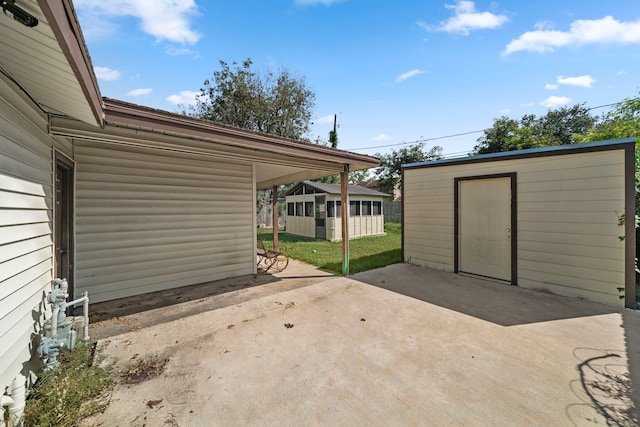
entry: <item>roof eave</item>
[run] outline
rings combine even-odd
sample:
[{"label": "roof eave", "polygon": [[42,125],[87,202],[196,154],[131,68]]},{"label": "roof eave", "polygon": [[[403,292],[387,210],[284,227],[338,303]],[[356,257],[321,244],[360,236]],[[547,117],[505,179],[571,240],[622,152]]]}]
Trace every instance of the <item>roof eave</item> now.
[{"label": "roof eave", "polygon": [[95,120],[95,124],[101,127],[105,126],[105,117],[102,99],[87,47],[74,9],[70,0],[37,0],[39,5],[59,43],[61,49],[68,61],[81,87],[88,105]]},{"label": "roof eave", "polygon": [[224,125],[187,116],[141,106],[117,100],[105,98],[104,103],[107,123],[115,126],[122,125],[192,137],[224,143],[257,150],[273,150],[274,148],[283,153],[320,160],[349,164],[352,170],[365,169],[378,166],[380,162],[377,158],[365,155],[287,139]]}]

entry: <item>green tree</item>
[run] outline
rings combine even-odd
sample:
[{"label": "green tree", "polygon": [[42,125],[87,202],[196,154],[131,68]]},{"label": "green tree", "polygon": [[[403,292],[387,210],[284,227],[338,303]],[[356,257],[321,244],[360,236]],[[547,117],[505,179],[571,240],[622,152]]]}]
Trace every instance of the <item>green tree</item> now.
[{"label": "green tree", "polygon": [[611,111],[604,115],[599,123],[593,128],[583,135],[583,141],[596,141],[621,138],[630,137],[636,137],[640,136],[640,96],[633,98],[627,98],[613,107]]},{"label": "green tree", "polygon": [[401,166],[404,164],[432,160],[437,160],[443,158],[442,153],[442,147],[438,146],[433,147],[427,151],[424,151],[424,143],[418,143],[392,152],[384,155],[376,154],[376,157],[380,158],[380,165],[377,169],[376,174],[378,181],[378,189],[382,192],[392,195],[401,173]]},{"label": "green tree", "polygon": [[504,116],[494,120],[493,126],[484,131],[484,135],[477,139],[473,154],[483,154],[559,145],[570,144],[580,142],[583,135],[591,129],[597,122],[597,118],[590,114],[590,110],[583,104],[578,104],[570,107],[563,107],[556,110],[548,111],[546,115],[539,117],[532,115],[525,115],[519,121]]},{"label": "green tree", "polygon": [[349,183],[354,184],[362,183],[363,182],[367,181],[370,177],[370,171],[369,169],[365,169],[363,170],[359,170],[350,172],[349,175]]},{"label": "green tree", "polygon": [[295,78],[285,69],[276,74],[272,72],[260,73],[251,68],[253,62],[249,57],[240,65],[235,62],[230,65],[221,60],[219,70],[213,72],[213,78],[205,80],[196,104],[188,113],[194,116],[242,128],[266,133],[297,140],[304,139],[309,131],[312,113],[315,103],[315,93],[308,87],[304,78]]},{"label": "green tree", "polygon": [[[583,141],[597,141],[630,137],[636,137],[640,136],[640,96],[633,98],[627,98],[613,107],[611,111],[605,114],[597,126],[582,135]],[[636,225],[640,214],[640,205],[637,200],[640,200],[640,148],[636,142],[635,153],[636,211]]]}]

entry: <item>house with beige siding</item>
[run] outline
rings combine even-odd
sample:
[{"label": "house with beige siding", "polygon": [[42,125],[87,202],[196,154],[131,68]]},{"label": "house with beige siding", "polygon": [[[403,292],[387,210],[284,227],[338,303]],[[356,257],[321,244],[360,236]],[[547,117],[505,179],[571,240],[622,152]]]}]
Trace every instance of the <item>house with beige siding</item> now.
[{"label": "house with beige siding", "polygon": [[252,132],[102,97],[72,4],[70,0],[21,0],[18,5],[38,20],[36,27],[28,27],[0,13],[0,228],[0,394],[7,391],[15,378],[29,377],[39,366],[36,350],[43,322],[51,313],[45,299],[54,278],[67,278],[72,299],[87,291],[92,303],[256,273],[255,190],[378,165],[376,158]]},{"label": "house with beige siding", "polygon": [[403,165],[403,259],[408,263],[448,271],[473,275],[527,288],[536,289],[616,306],[636,308],[635,263],[635,236],[634,221],[635,211],[634,154],[635,138],[534,149]]},{"label": "house with beige siding", "polygon": [[[286,192],[286,233],[323,240],[338,241],[342,240],[341,215],[341,184],[329,184],[317,182],[305,181],[297,184]],[[392,196],[373,189],[355,185],[348,185],[349,208],[348,229],[350,239],[368,236],[379,236],[384,235],[384,223],[383,200]]]}]

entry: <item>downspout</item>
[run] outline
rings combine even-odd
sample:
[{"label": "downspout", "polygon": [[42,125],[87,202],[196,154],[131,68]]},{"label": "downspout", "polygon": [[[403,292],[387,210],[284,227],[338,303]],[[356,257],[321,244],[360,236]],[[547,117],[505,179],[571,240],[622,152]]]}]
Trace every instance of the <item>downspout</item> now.
[{"label": "downspout", "polygon": [[349,275],[349,238],[348,215],[350,210],[349,207],[348,186],[349,165],[344,163],[343,167],[343,171],[341,174],[341,199],[342,221],[342,275],[345,276]]}]

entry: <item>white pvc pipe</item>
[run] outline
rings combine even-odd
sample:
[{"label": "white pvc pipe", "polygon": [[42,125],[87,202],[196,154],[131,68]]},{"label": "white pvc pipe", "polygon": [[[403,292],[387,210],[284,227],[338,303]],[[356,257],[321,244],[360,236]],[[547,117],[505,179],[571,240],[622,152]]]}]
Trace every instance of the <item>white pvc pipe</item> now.
[{"label": "white pvc pipe", "polygon": [[9,426],[18,426],[22,425],[20,419],[23,415],[26,402],[26,377],[20,374],[13,379],[9,392],[11,395],[4,395],[0,396],[0,405],[3,409],[2,416],[0,419],[0,427],[5,427],[4,420],[4,408],[7,407],[9,412]]},{"label": "white pvc pipe", "polygon": [[23,414],[26,402],[26,377],[20,374],[14,378],[13,383],[12,391],[11,395],[14,401],[13,405],[10,405],[9,408],[10,422],[15,422],[17,426],[22,424],[19,421]]},{"label": "white pvc pipe", "polygon": [[83,306],[84,323],[83,328],[83,339],[85,342],[89,342],[90,337],[89,336],[89,304],[88,291],[83,292],[83,296],[85,299]]},{"label": "white pvc pipe", "polygon": [[5,407],[7,407],[14,404],[14,399],[7,395],[4,395],[0,396],[0,408],[1,406],[2,410],[0,413],[0,427],[5,427],[4,419],[5,413]]}]

